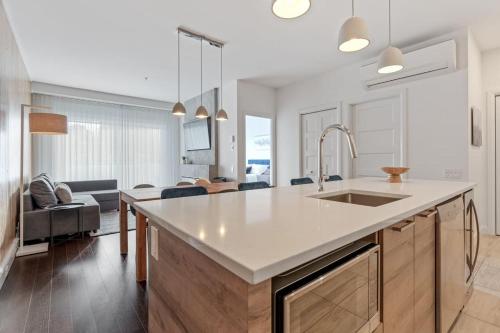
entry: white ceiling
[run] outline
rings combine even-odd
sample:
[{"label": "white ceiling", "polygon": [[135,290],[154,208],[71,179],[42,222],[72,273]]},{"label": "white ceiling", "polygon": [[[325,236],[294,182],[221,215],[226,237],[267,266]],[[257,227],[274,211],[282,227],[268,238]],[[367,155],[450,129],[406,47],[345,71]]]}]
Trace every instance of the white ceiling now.
[{"label": "white ceiling", "polygon": [[[177,98],[176,26],[182,25],[228,43],[224,49],[225,69],[224,80],[246,79],[273,87],[280,87],[320,72],[377,55],[387,42],[387,0],[356,0],[357,14],[367,20],[373,43],[367,50],[354,54],[342,54],[337,51],[337,30],[350,13],[350,0],[312,0],[311,12],[296,20],[279,20],[270,11],[271,0],[54,0],[3,0],[32,80],[146,98],[173,101]],[[403,46],[473,24],[478,27],[476,37],[483,48],[500,47],[500,0],[393,0],[393,38],[396,45]],[[182,40],[183,72],[182,99],[196,95],[199,90],[199,44],[189,40]],[[205,47],[205,89],[218,85],[219,51],[211,47]]]}]

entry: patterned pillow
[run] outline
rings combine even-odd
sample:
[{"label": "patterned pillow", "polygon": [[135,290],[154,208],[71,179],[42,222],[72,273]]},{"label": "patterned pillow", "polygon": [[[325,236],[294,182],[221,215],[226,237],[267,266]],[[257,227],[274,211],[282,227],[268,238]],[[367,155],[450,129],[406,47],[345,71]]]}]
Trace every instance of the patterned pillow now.
[{"label": "patterned pillow", "polygon": [[45,208],[48,206],[57,204],[58,201],[54,192],[50,184],[45,178],[38,176],[33,179],[30,184],[29,187],[30,192],[37,206],[41,208]]},{"label": "patterned pillow", "polygon": [[64,204],[71,203],[73,199],[72,194],[72,192],[70,188],[67,184],[62,183],[58,183],[54,191],[58,199]]}]

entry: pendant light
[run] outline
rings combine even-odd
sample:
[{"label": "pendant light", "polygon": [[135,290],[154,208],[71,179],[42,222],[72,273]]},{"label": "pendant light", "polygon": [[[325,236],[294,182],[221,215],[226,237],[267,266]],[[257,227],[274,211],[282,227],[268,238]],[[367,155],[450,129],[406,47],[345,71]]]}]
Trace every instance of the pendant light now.
[{"label": "pendant light", "polygon": [[222,104],[223,98],[223,83],[222,77],[223,69],[222,64],[223,66],[222,57],[222,51],[223,47],[224,46],[220,45],[220,109],[217,111],[216,116],[216,120],[219,121],[223,121],[228,120],[228,117],[226,112],[223,108],[223,102]]},{"label": "pendant light", "polygon": [[305,14],[309,10],[311,5],[310,0],[273,0],[272,9],[273,14],[280,18],[289,19],[297,18]]},{"label": "pendant light", "polygon": [[178,100],[175,104],[172,110],[172,114],[178,116],[183,116],[187,113],[185,107],[180,100],[180,33],[178,28],[177,33],[177,57],[178,63],[177,61],[178,69]]},{"label": "pendant light", "polygon": [[200,119],[204,119],[208,117],[208,113],[207,109],[203,106],[203,44],[204,38],[200,36],[200,98],[201,100],[200,105],[197,109],[195,115],[196,118]]},{"label": "pendant light", "polygon": [[384,50],[380,56],[378,66],[378,73],[382,74],[386,74],[393,73],[400,71],[404,68],[403,61],[403,55],[400,49],[392,46],[391,25],[391,0],[387,0],[389,1],[389,31],[388,35],[389,39],[389,43],[388,47]]},{"label": "pendant light", "polygon": [[354,0],[352,0],[352,15],[342,26],[339,32],[338,45],[338,49],[343,52],[353,52],[361,50],[367,47],[370,43],[367,26],[364,20],[360,17],[354,16]]}]

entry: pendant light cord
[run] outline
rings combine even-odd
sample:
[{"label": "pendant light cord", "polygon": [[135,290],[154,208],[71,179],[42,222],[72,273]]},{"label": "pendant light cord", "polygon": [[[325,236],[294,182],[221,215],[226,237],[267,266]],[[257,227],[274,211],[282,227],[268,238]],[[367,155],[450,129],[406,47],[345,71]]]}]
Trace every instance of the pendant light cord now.
[{"label": "pendant light cord", "polygon": [[392,42],[391,29],[392,31],[391,26],[391,0],[388,0],[389,4],[389,34],[388,33],[389,41],[389,46],[391,46]]},{"label": "pendant light cord", "polygon": [[222,110],[223,102],[223,63],[223,47],[221,44],[220,49],[220,107]]},{"label": "pendant light cord", "polygon": [[352,0],[352,17],[354,17],[354,0]]},{"label": "pendant light cord", "polygon": [[203,37],[201,37],[200,40],[200,80],[200,97],[201,101],[200,104],[202,107],[203,103],[203,63]]},{"label": "pendant light cord", "polygon": [[178,102],[180,102],[180,66],[180,32],[178,28],[177,33],[177,44],[178,68]]}]

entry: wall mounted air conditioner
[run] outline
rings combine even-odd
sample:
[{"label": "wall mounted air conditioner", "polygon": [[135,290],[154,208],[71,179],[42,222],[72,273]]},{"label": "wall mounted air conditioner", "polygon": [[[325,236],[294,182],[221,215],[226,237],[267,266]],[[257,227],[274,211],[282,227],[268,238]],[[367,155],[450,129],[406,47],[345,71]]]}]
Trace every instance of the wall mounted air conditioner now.
[{"label": "wall mounted air conditioner", "polygon": [[408,52],[404,54],[404,64],[405,68],[401,71],[393,74],[379,74],[377,71],[377,62],[370,63],[360,67],[361,78],[365,86],[369,89],[383,87],[409,81],[450,72],[456,70],[456,41],[450,40],[414,51]]}]

